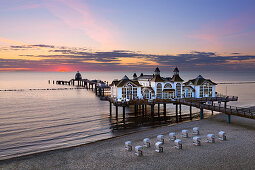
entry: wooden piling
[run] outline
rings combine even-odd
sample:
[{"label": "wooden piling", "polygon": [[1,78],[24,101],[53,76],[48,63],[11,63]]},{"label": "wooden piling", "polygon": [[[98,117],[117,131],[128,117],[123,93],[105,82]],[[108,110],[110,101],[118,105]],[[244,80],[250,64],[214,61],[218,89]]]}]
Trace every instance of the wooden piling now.
[{"label": "wooden piling", "polygon": [[151,104],[151,119],[154,120],[154,104]]},{"label": "wooden piling", "polygon": [[142,106],[142,117],[144,117],[144,113],[145,109],[144,108],[144,103]]},{"label": "wooden piling", "polygon": [[163,104],[164,109],[163,110],[164,114],[164,118],[166,122],[166,103]]},{"label": "wooden piling", "polygon": [[182,109],[181,111],[182,108],[180,103],[179,106],[179,121],[182,121]]},{"label": "wooden piling", "polygon": [[213,114],[213,101],[211,101],[212,108],[211,112],[212,110],[212,116]]},{"label": "wooden piling", "polygon": [[158,102],[158,117],[160,120],[160,104]]},{"label": "wooden piling", "polygon": [[125,106],[123,106],[123,122],[125,126]]},{"label": "wooden piling", "polygon": [[231,115],[229,114],[227,114],[227,123],[229,123],[230,125],[231,119]]},{"label": "wooden piling", "polygon": [[116,104],[116,119],[118,122],[118,106]]},{"label": "wooden piling", "polygon": [[112,117],[112,103],[110,101],[110,117]]},{"label": "wooden piling", "polygon": [[178,123],[178,104],[176,104],[176,123]]},{"label": "wooden piling", "polygon": [[203,119],[204,117],[203,109],[204,108],[200,107],[200,119]]},{"label": "wooden piling", "polygon": [[137,117],[137,105],[136,104],[134,105],[135,117]]},{"label": "wooden piling", "polygon": [[190,106],[190,120],[192,120],[192,106]]}]

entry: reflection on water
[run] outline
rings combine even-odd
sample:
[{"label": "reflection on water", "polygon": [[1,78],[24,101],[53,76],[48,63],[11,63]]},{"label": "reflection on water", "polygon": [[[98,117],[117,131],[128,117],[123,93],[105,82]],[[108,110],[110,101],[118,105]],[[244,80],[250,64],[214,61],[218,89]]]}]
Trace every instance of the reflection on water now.
[{"label": "reflection on water", "polygon": [[[98,99],[93,93],[84,89],[62,90],[40,90],[34,91],[26,89],[32,88],[47,88],[70,87],[68,86],[60,86],[53,84],[48,84],[48,80],[71,80],[76,73],[60,73],[14,72],[10,73],[6,72],[0,72],[0,90],[7,89],[25,89],[24,91],[0,91],[0,159],[40,151],[77,145],[97,140],[111,137],[115,134],[111,128],[111,122],[109,118],[109,103]],[[216,89],[220,93],[225,94],[239,96],[239,100],[236,104],[241,106],[254,105],[255,89],[254,91],[255,84],[243,84],[241,85],[218,85]],[[205,78],[209,78],[216,82],[251,81],[255,81],[255,74],[251,73],[246,73],[246,78],[240,73],[223,73],[217,72],[215,73],[201,73]],[[120,78],[125,74],[131,77],[132,73],[119,73],[107,72],[105,73],[93,72],[82,73],[84,78],[105,80],[109,82],[115,78]],[[187,80],[195,77],[200,73],[192,72],[183,72],[181,75],[183,79]],[[167,105],[167,113],[174,113],[175,110],[173,106]],[[188,112],[189,108],[183,107],[182,112]],[[133,111],[127,110],[127,114]],[[155,108],[155,114],[157,113],[156,106]],[[169,72],[170,77],[173,74]],[[195,108],[193,111],[196,112]]]}]

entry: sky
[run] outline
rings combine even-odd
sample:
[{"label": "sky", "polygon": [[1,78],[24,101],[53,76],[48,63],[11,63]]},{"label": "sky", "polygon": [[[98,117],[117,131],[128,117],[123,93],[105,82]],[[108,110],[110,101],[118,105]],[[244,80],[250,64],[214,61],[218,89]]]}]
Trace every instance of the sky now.
[{"label": "sky", "polygon": [[162,70],[168,70],[177,66],[182,70],[255,70],[255,0],[249,0],[0,0],[0,71],[122,71],[151,70],[158,66]]}]

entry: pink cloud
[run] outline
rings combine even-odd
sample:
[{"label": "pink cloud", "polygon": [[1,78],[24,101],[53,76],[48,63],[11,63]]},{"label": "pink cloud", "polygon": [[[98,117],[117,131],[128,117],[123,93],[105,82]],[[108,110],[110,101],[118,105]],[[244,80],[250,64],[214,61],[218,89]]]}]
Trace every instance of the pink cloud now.
[{"label": "pink cloud", "polygon": [[45,1],[45,7],[55,16],[62,20],[65,24],[74,29],[78,29],[84,31],[89,38],[97,42],[102,48],[120,48],[120,42],[116,39],[118,39],[119,33],[118,31],[111,22],[102,17],[96,16],[96,14],[92,13],[91,10],[87,4],[80,0],[73,1],[67,0],[55,0],[51,1]]},{"label": "pink cloud", "polygon": [[242,14],[231,19],[226,21],[216,22],[209,22],[205,24],[197,31],[191,35],[189,37],[202,40],[205,44],[206,48],[220,49],[221,48],[225,45],[223,41],[221,40],[226,39],[232,38],[234,37],[247,35],[247,30],[251,25],[255,24],[254,14],[254,10],[250,10],[243,13]]}]

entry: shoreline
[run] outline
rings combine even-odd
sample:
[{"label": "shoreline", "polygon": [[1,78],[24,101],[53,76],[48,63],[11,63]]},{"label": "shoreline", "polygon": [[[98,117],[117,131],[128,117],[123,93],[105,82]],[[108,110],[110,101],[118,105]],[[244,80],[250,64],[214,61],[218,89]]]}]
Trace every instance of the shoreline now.
[{"label": "shoreline", "polygon": [[[34,156],[42,154],[46,154],[49,152],[53,152],[61,150],[68,150],[73,148],[80,147],[87,145],[92,144],[103,141],[107,140],[121,137],[139,132],[143,132],[151,130],[157,128],[169,126],[173,126],[187,122],[198,121],[201,119],[199,118],[193,118],[193,120],[186,120],[181,122],[168,124],[161,123],[163,124],[157,124],[153,126],[149,126],[133,127],[129,129],[123,129],[113,130],[116,131],[118,133],[118,130],[120,134],[116,134],[118,135],[114,136],[97,140],[95,141],[88,141],[84,143],[77,145],[70,146],[66,147],[63,147],[55,148],[47,150],[43,150],[36,152],[32,152],[27,154],[23,154],[15,156],[6,156],[6,158],[2,159],[0,157],[0,163],[6,161],[11,161],[17,159],[17,160],[20,159],[32,156],[34,155]],[[119,131],[124,131],[126,130],[131,130],[131,132],[126,132],[123,134],[121,134],[122,132]],[[205,113],[205,119],[212,117],[209,115],[210,116],[206,115],[209,113]],[[221,113],[217,113],[214,115],[219,114]],[[139,131],[135,131],[133,130],[138,130]],[[139,129],[137,128],[141,128],[143,129]]]},{"label": "shoreline", "polygon": [[[103,168],[108,169],[140,169],[144,168],[157,169],[204,169],[208,168],[219,169],[241,169],[239,168],[252,169],[255,165],[253,161],[255,158],[253,151],[255,148],[254,144],[255,138],[254,134],[255,130],[254,120],[247,119],[233,116],[232,123],[228,125],[225,120],[226,118],[224,114],[219,114],[206,119],[179,123],[174,125],[152,128],[115,137],[68,148],[44,152],[26,156],[0,161],[0,169],[45,169],[49,168],[54,169],[99,169]],[[196,147],[192,145],[191,138],[183,139],[183,150],[178,150],[173,148],[173,144],[167,139],[165,144],[163,153],[156,153],[154,150],[154,144],[156,140],[156,136],[160,134],[164,134],[165,138],[169,138],[167,134],[171,131],[177,132],[177,137],[180,137],[180,131],[185,128],[191,131],[193,126],[199,126],[201,131],[202,146]],[[142,145],[142,138],[149,137],[152,142],[152,148],[144,148],[144,157],[139,157],[135,156],[134,151],[130,152],[125,151],[124,146],[125,141],[130,140],[133,142],[133,146]],[[205,143],[205,136],[209,133],[215,133],[216,137],[216,144]],[[217,137],[217,131],[224,130],[227,135],[227,141],[219,141]]]}]

